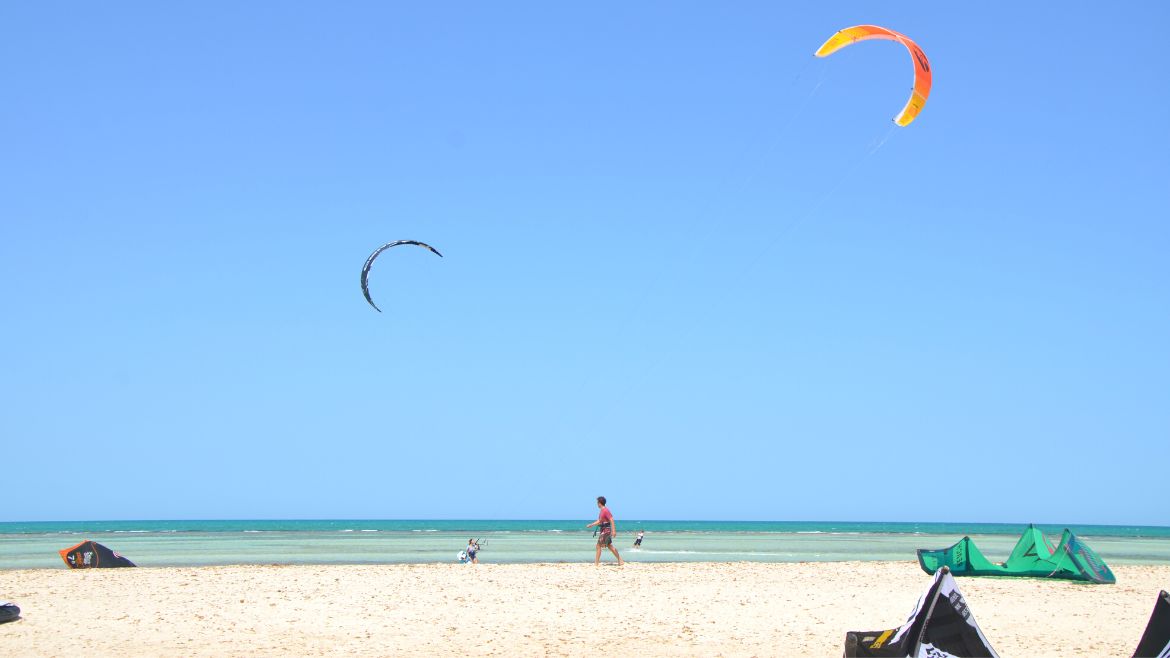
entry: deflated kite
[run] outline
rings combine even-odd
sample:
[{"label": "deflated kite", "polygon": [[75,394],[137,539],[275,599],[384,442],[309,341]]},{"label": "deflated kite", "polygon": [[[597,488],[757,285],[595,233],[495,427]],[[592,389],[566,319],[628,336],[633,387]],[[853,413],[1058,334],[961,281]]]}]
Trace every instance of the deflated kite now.
[{"label": "deflated kite", "polygon": [[374,262],[381,253],[389,248],[401,245],[414,245],[426,248],[438,256],[442,257],[441,253],[429,245],[415,240],[397,240],[385,244],[378,248],[369,256],[362,269],[361,274],[361,288],[367,302],[377,311],[381,312],[380,308],[373,302],[368,289],[368,274]]},{"label": "deflated kite", "polygon": [[840,30],[823,44],[814,54],[818,57],[825,57],[843,48],[859,41],[878,39],[897,41],[909,50],[913,60],[915,73],[913,89],[910,99],[897,116],[892,120],[900,126],[908,126],[921,111],[929,95],[932,82],[932,76],[929,62],[921,48],[909,38],[898,32],[874,25],[861,25]]}]

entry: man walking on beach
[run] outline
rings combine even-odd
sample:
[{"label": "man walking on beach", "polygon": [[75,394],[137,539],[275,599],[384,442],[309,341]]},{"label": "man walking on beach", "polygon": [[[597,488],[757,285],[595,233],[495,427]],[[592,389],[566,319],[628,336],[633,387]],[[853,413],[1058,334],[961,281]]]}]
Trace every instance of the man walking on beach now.
[{"label": "man walking on beach", "polygon": [[606,506],[606,500],[605,496],[598,496],[597,505],[600,511],[597,521],[589,524],[585,528],[598,526],[600,533],[596,546],[595,567],[599,564],[602,549],[607,547],[617,559],[619,567],[624,563],[613,543],[613,539],[616,534],[616,524],[613,516]]}]

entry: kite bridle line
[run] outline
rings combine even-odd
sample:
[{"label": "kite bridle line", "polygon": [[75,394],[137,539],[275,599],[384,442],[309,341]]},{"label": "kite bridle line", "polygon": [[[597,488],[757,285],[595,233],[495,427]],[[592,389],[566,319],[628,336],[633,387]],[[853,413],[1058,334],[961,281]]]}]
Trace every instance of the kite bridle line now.
[{"label": "kite bridle line", "polygon": [[779,241],[783,237],[791,233],[819,211],[844,183],[851,179],[858,169],[886,144],[893,135],[901,128],[895,124],[889,127],[884,135],[871,141],[864,154],[859,157],[855,157],[850,165],[827,190],[814,203],[809,209],[787,225],[780,228],[749,263],[742,274],[747,275]]},{"label": "kite bridle line", "polygon": [[[812,87],[790,113],[779,129],[768,137],[763,148],[736,185],[732,185],[729,178],[725,178],[721,186],[727,191],[713,193],[708,203],[696,213],[697,217],[708,217],[715,218],[727,215],[732,203],[728,200],[739,198],[751,185],[758,176],[761,168],[779,149],[784,140],[808,107],[823,85],[827,76],[829,61],[813,58],[804,65],[794,77],[791,86],[796,86],[815,66],[819,71]],[[650,300],[661,297],[671,278],[668,273],[661,271],[656,280],[643,288],[635,307],[642,310],[642,319],[649,315]],[[603,414],[590,414],[590,419],[578,427],[587,436],[593,433],[603,417]],[[638,372],[644,376],[658,369],[665,357],[661,354]],[[620,336],[628,334],[638,317],[633,315],[611,335]],[[578,378],[578,399],[585,384],[586,376]],[[626,379],[628,389],[634,384],[634,379]],[[694,262],[693,256],[689,264]]]},{"label": "kite bridle line", "polygon": [[[868,160],[884,146],[901,127],[892,122],[883,134],[870,139],[863,153],[854,157],[852,162],[837,178],[813,203],[811,207],[792,221],[778,229],[774,233],[738,273],[728,280],[728,286],[734,285],[742,281],[784,237],[790,234],[819,212],[828,201],[846,182],[850,181]],[[644,379],[661,367],[667,356],[660,350],[658,354],[639,373]],[[696,324],[688,323],[674,337],[674,343],[686,345],[688,337],[694,332]],[[602,414],[595,414],[592,420],[584,426],[587,433],[592,433],[601,418]],[[715,307],[724,298],[716,298],[708,312],[708,316],[718,316],[720,312]],[[640,308],[648,308],[649,293],[643,296]],[[628,389],[634,389],[635,378],[627,378],[626,383]],[[809,95],[810,99],[821,85],[819,80]],[[754,175],[744,181],[744,188]],[[632,321],[626,323],[627,330]],[[627,399],[631,396],[622,396]]]}]

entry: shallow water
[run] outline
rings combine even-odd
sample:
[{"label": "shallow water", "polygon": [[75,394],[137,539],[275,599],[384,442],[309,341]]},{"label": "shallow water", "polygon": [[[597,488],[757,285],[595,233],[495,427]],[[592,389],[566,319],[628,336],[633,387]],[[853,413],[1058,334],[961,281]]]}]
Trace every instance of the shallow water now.
[{"label": "shallow water", "polygon": [[[481,539],[480,561],[516,563],[593,561],[595,538],[582,521],[176,521],[33,523],[0,523],[0,569],[65,568],[56,551],[90,538],[118,551],[140,566],[185,566],[239,564],[421,563],[454,562],[470,536]],[[943,548],[969,534],[991,561],[1004,561],[1024,528],[1015,524],[849,523],[620,521],[616,545],[626,560],[647,562],[728,561],[768,562],[914,560],[916,548]],[[1170,564],[1170,527],[1082,526],[1071,528],[1109,564]],[[637,528],[647,530],[641,550],[631,547]],[[1062,527],[1042,526],[1055,544]]]}]

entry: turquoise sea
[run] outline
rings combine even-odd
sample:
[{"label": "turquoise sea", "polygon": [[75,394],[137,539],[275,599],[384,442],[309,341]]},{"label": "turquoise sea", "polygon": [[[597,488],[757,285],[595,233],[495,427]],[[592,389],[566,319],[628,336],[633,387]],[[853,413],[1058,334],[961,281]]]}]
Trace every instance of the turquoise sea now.
[{"label": "turquoise sea", "polygon": [[[86,539],[95,539],[144,567],[240,564],[318,564],[453,563],[469,538],[480,538],[483,563],[584,562],[593,560],[594,539],[584,520],[411,520],[271,520],[0,522],[0,569],[65,568],[57,552]],[[713,561],[785,562],[867,560],[915,560],[915,548],[943,548],[970,534],[990,560],[1005,560],[1025,524],[971,523],[737,522],[619,520],[616,544],[626,560],[652,562]],[[1108,564],[1170,564],[1170,527],[1074,525],[1069,529],[1088,542]],[[645,529],[646,536],[641,550],[631,549],[636,529]],[[1042,529],[1055,542],[1065,526],[1043,525]]]}]

